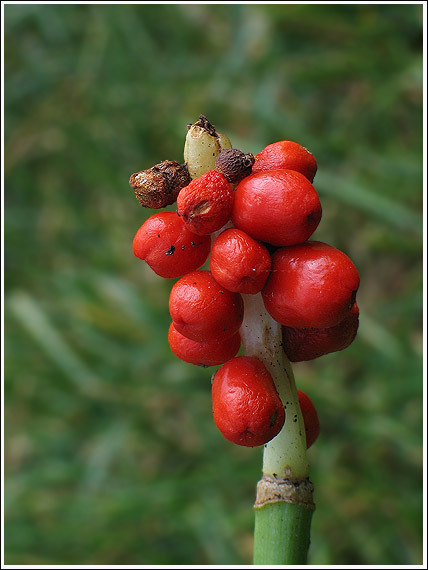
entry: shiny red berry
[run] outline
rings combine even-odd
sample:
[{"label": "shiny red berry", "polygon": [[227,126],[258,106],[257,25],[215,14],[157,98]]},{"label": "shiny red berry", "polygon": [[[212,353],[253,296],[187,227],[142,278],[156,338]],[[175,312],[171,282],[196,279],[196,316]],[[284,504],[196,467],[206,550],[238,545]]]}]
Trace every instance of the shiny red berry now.
[{"label": "shiny red berry", "polygon": [[270,255],[266,247],[252,238],[242,230],[233,228],[225,230],[217,237],[212,246],[210,260],[210,269],[217,282],[224,287],[231,291],[248,294],[255,294],[261,291],[268,277],[271,265]]},{"label": "shiny red berry", "polygon": [[259,153],[255,157],[255,162],[252,168],[252,173],[275,169],[286,169],[298,171],[302,174],[312,183],[317,170],[317,163],[314,157],[310,151],[298,143],[291,141],[278,141],[267,146]]},{"label": "shiny red berry", "polygon": [[243,301],[240,294],[231,292],[220,286],[209,271],[199,270],[187,274],[175,283],[170,293],[169,306],[170,313],[176,329],[187,338],[200,342],[218,342],[231,336],[239,330],[243,319]]},{"label": "shiny red berry", "polygon": [[321,204],[316,190],[303,174],[296,171],[283,169],[259,172],[251,175],[241,180],[236,187],[235,196],[232,213],[232,219],[234,226],[242,230],[255,239],[275,245],[280,246],[294,245],[306,241],[316,229],[321,219],[322,213]]},{"label": "shiny red berry", "polygon": [[189,339],[177,331],[173,323],[171,323],[168,334],[168,341],[172,351],[177,357],[186,362],[196,365],[208,367],[222,364],[234,357],[238,353],[241,342],[239,331],[223,340],[215,342],[199,342]]},{"label": "shiny red berry", "polygon": [[225,363],[215,374],[212,387],[213,413],[215,424],[226,439],[236,444],[251,447],[263,445],[269,441],[279,433],[285,421],[285,415],[284,408],[277,392],[271,375],[262,362],[255,357],[240,356],[232,359]]},{"label": "shiny red berry", "polygon": [[315,407],[308,395],[300,390],[297,390],[300,405],[303,419],[305,427],[306,437],[306,446],[307,448],[311,447],[318,437],[320,433],[320,424],[318,415]]},{"label": "shiny red berry", "polygon": [[359,284],[359,276],[356,267],[346,254],[326,243],[311,241],[303,244],[278,249],[272,256],[272,269],[262,293],[264,303],[267,310],[275,320],[285,326],[297,328],[323,328],[335,326],[345,319],[354,305]]},{"label": "shiny red berry", "polygon": [[165,278],[177,278],[202,266],[209,255],[211,243],[210,236],[199,236],[189,231],[175,212],[161,212],[153,215],[144,222],[135,235],[133,242],[133,252],[139,258],[146,261],[156,274]]}]

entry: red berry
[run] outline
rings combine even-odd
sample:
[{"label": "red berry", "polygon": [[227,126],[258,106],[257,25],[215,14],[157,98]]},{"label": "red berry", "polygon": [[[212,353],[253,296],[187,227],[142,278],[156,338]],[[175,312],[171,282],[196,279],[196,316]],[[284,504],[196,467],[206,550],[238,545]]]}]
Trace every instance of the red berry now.
[{"label": "red berry", "polygon": [[176,330],[173,323],[171,323],[168,334],[168,339],[171,350],[177,357],[186,362],[193,364],[207,367],[222,364],[234,357],[239,350],[241,342],[239,332],[237,332],[230,337],[218,342],[206,343],[201,343],[187,338]]},{"label": "red berry", "polygon": [[209,271],[200,270],[189,273],[176,282],[172,288],[169,301],[170,313],[176,329],[187,338],[200,342],[218,342],[235,334],[241,326],[243,318],[243,304],[242,297],[237,293],[231,292],[220,286]]},{"label": "red berry", "polygon": [[266,147],[259,153],[255,157],[255,162],[252,168],[252,173],[275,169],[286,169],[298,171],[302,174],[312,183],[317,170],[317,163],[314,157],[310,151],[296,142],[290,141],[280,141],[271,144]]},{"label": "red berry", "polygon": [[215,374],[212,387],[213,407],[214,420],[218,428],[225,438],[238,445],[253,447],[265,444],[278,434],[284,424],[285,416],[284,408],[277,392],[272,378],[269,372],[261,361],[253,357],[240,356],[232,359],[225,363]]},{"label": "red berry", "polygon": [[351,260],[341,251],[325,243],[315,241],[279,249],[272,255],[272,270],[262,293],[266,309],[275,320],[285,326],[297,328],[323,328],[335,326],[345,319],[354,305],[359,283],[358,272]]},{"label": "red berry", "polygon": [[179,216],[173,212],[161,212],[153,215],[144,222],[135,235],[133,242],[133,252],[139,258],[146,261],[155,273],[165,278],[176,278],[196,269],[203,265],[209,254],[211,243],[210,236],[199,236],[189,231]]},{"label": "red berry", "polygon": [[219,284],[231,291],[248,294],[255,294],[261,291],[269,274],[271,263],[270,255],[266,248],[243,231],[238,229],[229,229],[222,232],[213,243],[210,259],[210,268],[214,277]]},{"label": "red berry", "polygon": [[191,181],[189,185],[183,188],[178,195],[177,202],[178,213],[183,219],[188,229],[199,235],[205,235],[221,229],[229,220],[233,204],[234,194],[231,186],[223,175],[215,170],[212,170]]},{"label": "red berry", "polygon": [[282,326],[282,333],[283,347],[287,356],[291,362],[296,362],[312,360],[326,354],[343,350],[351,344],[356,336],[359,324],[359,310],[356,302],[353,307],[343,321],[333,327],[323,328],[304,328],[302,329]]},{"label": "red berry", "polygon": [[320,433],[320,424],[317,412],[315,406],[307,395],[307,394],[297,389],[300,406],[305,427],[306,437],[306,444],[307,448],[311,447],[318,437]]},{"label": "red berry", "polygon": [[232,214],[232,220],[234,225],[254,238],[275,245],[284,246],[302,243],[310,237],[317,227],[321,219],[322,212],[321,205],[317,192],[310,182],[301,173],[291,170],[271,170],[252,174],[241,181],[236,188]]}]

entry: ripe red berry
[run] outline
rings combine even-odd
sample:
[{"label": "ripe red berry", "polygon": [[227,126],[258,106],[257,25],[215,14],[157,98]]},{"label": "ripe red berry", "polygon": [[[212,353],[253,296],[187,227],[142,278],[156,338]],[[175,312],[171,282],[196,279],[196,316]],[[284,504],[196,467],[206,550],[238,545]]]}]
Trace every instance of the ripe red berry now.
[{"label": "ripe red berry", "polygon": [[325,243],[315,241],[279,249],[272,255],[272,270],[262,293],[266,309],[275,320],[285,326],[297,328],[324,328],[334,326],[344,320],[354,305],[359,284],[359,277],[357,269],[348,256],[339,250]]},{"label": "ripe red berry", "polygon": [[232,213],[232,220],[235,227],[241,229],[255,239],[279,246],[284,246],[302,243],[310,237],[317,227],[321,219],[322,213],[321,204],[316,190],[304,175],[296,171],[288,170],[271,170],[252,174],[244,179],[236,185],[235,197]]},{"label": "ripe red berry", "polygon": [[214,170],[210,170],[201,176],[192,180],[189,184],[180,191],[177,200],[178,213],[183,219],[188,229],[199,235],[205,235],[221,229],[229,220],[233,204],[234,194],[231,186],[226,179],[221,173]]},{"label": "ripe red berry", "polygon": [[218,342],[235,334],[241,326],[243,318],[243,301],[241,295],[229,291],[219,285],[209,271],[200,270],[189,273],[176,282],[172,288],[169,301],[169,310],[176,329],[187,338],[200,342]]},{"label": "ripe red berry", "polygon": [[285,416],[284,408],[277,392],[272,378],[269,372],[261,361],[253,357],[240,356],[232,359],[225,363],[215,374],[212,387],[213,407],[213,414],[216,425],[225,438],[238,445],[253,447],[265,444],[278,434],[284,424]]},{"label": "ripe red berry", "polygon": [[255,157],[255,162],[252,169],[252,173],[275,169],[286,169],[298,171],[302,174],[312,183],[317,170],[317,163],[315,158],[309,150],[297,143],[292,141],[280,141],[271,144],[266,147],[259,153]]},{"label": "ripe red berry", "polygon": [[214,277],[219,284],[231,291],[248,294],[255,294],[261,291],[268,277],[271,265],[270,255],[266,248],[243,231],[235,228],[225,230],[217,237],[212,246],[210,260],[210,269]]},{"label": "ripe red berry", "polygon": [[313,403],[306,393],[305,393],[297,389],[300,406],[305,427],[306,437],[306,446],[307,448],[311,447],[318,437],[320,433],[320,424],[318,415],[315,407]]},{"label": "ripe red berry", "polygon": [[241,342],[239,331],[231,336],[221,341],[209,343],[201,343],[187,338],[176,330],[173,323],[171,323],[168,334],[168,341],[172,351],[177,357],[186,362],[196,365],[208,367],[222,364],[234,357],[239,350]]},{"label": "ripe red berry", "polygon": [[282,338],[284,351],[291,362],[308,361],[330,353],[343,350],[351,344],[356,336],[359,324],[359,310],[356,302],[353,307],[343,321],[333,327],[323,328],[304,328],[302,329],[282,326]]},{"label": "ripe red berry", "polygon": [[179,216],[174,212],[161,212],[153,215],[144,222],[135,235],[133,242],[133,252],[139,258],[146,261],[155,273],[165,278],[176,278],[196,269],[203,265],[209,254],[211,243],[210,236],[199,236],[189,231]]}]

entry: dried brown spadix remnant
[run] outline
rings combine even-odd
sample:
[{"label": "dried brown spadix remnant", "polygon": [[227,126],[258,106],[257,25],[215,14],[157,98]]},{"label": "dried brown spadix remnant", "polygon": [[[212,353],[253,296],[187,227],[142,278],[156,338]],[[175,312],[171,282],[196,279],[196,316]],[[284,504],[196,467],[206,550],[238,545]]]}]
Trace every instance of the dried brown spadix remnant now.
[{"label": "dried brown spadix remnant", "polygon": [[218,155],[215,162],[215,169],[223,175],[229,183],[235,184],[245,177],[251,174],[253,165],[255,161],[253,154],[249,153],[246,154],[240,150],[231,148],[233,149],[229,149],[221,150]]},{"label": "dried brown spadix remnant", "polygon": [[191,180],[186,163],[181,165],[176,161],[171,161],[165,160],[148,169],[132,174],[129,181],[140,204],[144,207],[156,209],[162,208],[174,203],[181,189],[189,184]]}]

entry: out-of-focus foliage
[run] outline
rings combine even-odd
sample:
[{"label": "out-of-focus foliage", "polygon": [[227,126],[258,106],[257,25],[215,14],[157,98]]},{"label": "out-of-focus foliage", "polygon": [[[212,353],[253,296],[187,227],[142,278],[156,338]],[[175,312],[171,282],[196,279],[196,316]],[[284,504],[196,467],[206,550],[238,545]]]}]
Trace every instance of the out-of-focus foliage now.
[{"label": "out-of-focus foliage", "polygon": [[236,447],[222,438],[212,422],[210,386],[211,372],[177,361],[167,345],[169,281],[159,278],[131,253],[131,241],[136,230],[152,211],[142,210],[128,185],[129,174],[167,158],[181,160],[186,127],[202,113],[231,138],[234,147],[255,153],[274,140],[292,139],[312,149],[320,168],[314,182],[323,203],[323,220],[314,236],[347,252],[361,272],[359,337],[348,350],[294,366],[298,386],[309,394],[318,408],[323,432],[309,453],[316,501],[309,563],[314,564],[421,564],[422,551],[422,7],[417,5],[101,5],[5,5],[5,434],[6,438],[5,561],[9,564],[246,564],[251,562],[254,494],[261,467],[261,450]]}]

